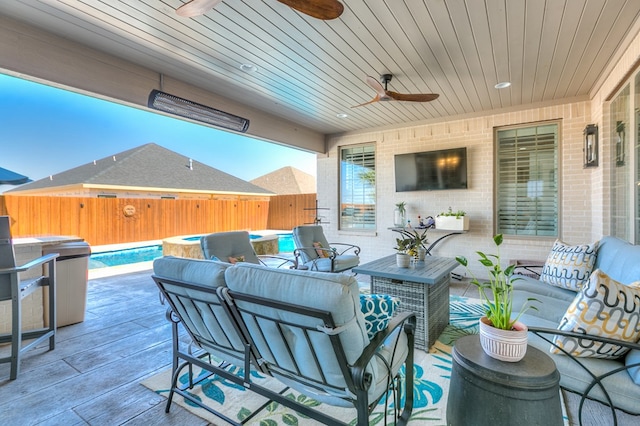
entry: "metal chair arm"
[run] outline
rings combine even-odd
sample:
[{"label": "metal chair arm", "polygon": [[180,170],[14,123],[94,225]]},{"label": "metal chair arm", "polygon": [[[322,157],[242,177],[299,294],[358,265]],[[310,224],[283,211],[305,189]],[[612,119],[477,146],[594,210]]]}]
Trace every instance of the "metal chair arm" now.
[{"label": "metal chair arm", "polygon": [[[416,314],[411,312],[404,312],[393,317],[390,321],[386,329],[378,332],[370,342],[364,349],[361,355],[351,368],[356,387],[360,389],[366,390],[371,386],[370,378],[366,373],[366,368],[369,363],[389,336],[394,333],[397,328],[404,327],[406,334],[414,336],[416,325]],[[413,338],[408,340],[413,343]]]},{"label": "metal chair arm", "polygon": [[51,253],[30,261],[21,266],[19,266],[8,268],[0,268],[0,274],[4,274],[13,273],[23,272],[34,267],[50,262],[56,259],[60,255],[57,253]]}]

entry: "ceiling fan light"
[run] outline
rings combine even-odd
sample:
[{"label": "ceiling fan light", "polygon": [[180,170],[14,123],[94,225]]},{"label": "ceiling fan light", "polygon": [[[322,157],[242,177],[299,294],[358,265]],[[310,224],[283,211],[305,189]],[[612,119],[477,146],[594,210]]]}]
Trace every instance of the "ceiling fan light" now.
[{"label": "ceiling fan light", "polygon": [[497,83],[494,87],[497,89],[502,89],[507,88],[511,86],[511,82],[505,81],[506,82],[501,82]]},{"label": "ceiling fan light", "polygon": [[348,118],[348,114],[344,113],[338,113],[337,112],[336,117],[339,118],[343,119]]},{"label": "ceiling fan light", "polygon": [[231,114],[169,94],[156,90],[152,90],[149,96],[148,103],[148,107],[171,114],[212,125],[217,127],[242,133],[247,131],[250,123],[248,119]]}]

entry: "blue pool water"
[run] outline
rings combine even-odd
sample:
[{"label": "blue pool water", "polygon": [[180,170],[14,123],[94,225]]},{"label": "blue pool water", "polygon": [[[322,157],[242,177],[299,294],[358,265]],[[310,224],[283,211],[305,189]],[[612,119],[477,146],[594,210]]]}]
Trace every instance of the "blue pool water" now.
[{"label": "blue pool water", "polygon": [[153,246],[149,246],[105,252],[92,254],[89,259],[88,269],[95,269],[122,265],[150,261],[162,256],[162,245],[155,245]]},{"label": "blue pool water", "polygon": [[[91,255],[89,259],[89,269],[95,269],[129,264],[150,261],[162,256],[162,245],[148,246],[97,253]],[[294,248],[293,238],[291,234],[277,234],[279,237],[279,251],[282,253],[293,252]],[[184,239],[188,241],[197,241],[201,237],[197,236]],[[260,235],[249,235],[253,239],[260,238]]]}]

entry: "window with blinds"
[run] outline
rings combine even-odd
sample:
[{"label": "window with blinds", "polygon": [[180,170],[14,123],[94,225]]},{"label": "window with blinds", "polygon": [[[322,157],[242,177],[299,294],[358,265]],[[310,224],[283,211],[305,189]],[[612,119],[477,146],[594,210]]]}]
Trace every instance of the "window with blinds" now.
[{"label": "window with blinds", "polygon": [[372,143],[363,145],[344,147],[340,149],[340,229],[346,229],[375,230],[376,203],[375,150],[375,145]]},{"label": "window with blinds", "polygon": [[559,197],[558,186],[558,123],[496,130],[496,195],[497,233],[508,235],[558,237]]}]

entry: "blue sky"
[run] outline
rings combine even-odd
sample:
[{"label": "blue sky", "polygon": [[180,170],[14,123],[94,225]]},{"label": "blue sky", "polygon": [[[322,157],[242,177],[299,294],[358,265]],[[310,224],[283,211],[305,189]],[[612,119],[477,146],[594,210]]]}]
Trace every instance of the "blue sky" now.
[{"label": "blue sky", "polygon": [[[194,159],[215,168],[245,180],[250,180],[286,166],[292,166],[316,176],[316,155],[311,153],[206,127],[40,84],[0,74],[0,166],[36,180],[151,142]],[[14,187],[6,185],[0,185],[0,193]]]}]

